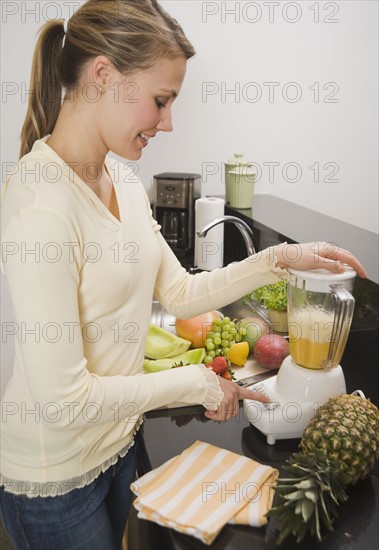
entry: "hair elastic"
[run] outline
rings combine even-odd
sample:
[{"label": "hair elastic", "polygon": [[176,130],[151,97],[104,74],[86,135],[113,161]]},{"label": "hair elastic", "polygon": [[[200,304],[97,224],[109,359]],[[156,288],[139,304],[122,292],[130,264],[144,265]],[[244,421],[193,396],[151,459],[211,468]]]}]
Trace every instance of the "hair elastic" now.
[{"label": "hair elastic", "polygon": [[65,19],[63,23],[64,35],[62,43],[62,49],[65,45],[66,37],[67,34],[68,20]]}]

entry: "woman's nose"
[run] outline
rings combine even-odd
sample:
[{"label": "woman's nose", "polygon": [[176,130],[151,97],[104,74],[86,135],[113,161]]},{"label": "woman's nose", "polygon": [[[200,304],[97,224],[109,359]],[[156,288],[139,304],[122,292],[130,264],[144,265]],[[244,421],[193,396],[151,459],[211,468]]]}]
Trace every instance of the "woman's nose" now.
[{"label": "woman's nose", "polygon": [[156,128],[161,131],[170,132],[173,130],[172,119],[172,114],[170,106],[165,108],[161,110],[161,115],[157,125]]}]

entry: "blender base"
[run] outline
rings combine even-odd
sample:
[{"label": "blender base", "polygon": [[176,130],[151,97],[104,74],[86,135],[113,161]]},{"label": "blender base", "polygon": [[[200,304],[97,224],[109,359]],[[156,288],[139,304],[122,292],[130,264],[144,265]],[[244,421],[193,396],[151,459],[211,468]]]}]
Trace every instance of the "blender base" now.
[{"label": "blender base", "polygon": [[342,369],[340,365],[329,370],[313,370],[300,367],[293,362],[292,357],[288,356],[283,362],[277,376],[268,379],[250,386],[248,388],[268,395],[272,402],[266,405],[254,400],[244,400],[244,413],[249,422],[266,435],[268,444],[274,445],[277,439],[286,439],[301,438],[304,430],[320,406],[326,403],[328,399],[346,393],[346,385]]}]

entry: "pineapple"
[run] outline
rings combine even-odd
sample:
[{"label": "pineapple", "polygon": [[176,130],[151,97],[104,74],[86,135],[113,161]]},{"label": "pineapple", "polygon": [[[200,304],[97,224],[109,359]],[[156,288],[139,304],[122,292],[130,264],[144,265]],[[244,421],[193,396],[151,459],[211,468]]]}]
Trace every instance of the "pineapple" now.
[{"label": "pineapple", "polygon": [[293,454],[284,467],[289,473],[290,477],[277,480],[276,492],[281,496],[279,504],[268,512],[268,516],[278,518],[281,524],[281,531],[277,541],[279,545],[292,532],[299,544],[308,532],[322,541],[321,526],[324,525],[330,532],[333,528],[333,520],[337,515],[338,505],[348,499],[345,490],[346,485],[355,483],[369,474],[379,456],[379,409],[367,399],[354,395],[342,395],[330,400],[320,408],[305,430],[300,445],[301,452]]}]

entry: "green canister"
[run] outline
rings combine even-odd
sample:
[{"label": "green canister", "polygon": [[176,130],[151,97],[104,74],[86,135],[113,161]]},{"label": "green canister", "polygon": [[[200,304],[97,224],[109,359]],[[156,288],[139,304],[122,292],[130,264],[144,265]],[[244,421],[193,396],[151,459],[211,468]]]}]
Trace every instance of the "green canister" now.
[{"label": "green canister", "polygon": [[243,153],[234,153],[234,158],[230,159],[225,165],[225,201],[230,204],[231,207],[242,209],[248,209],[252,208],[255,178],[255,174],[251,163],[244,162]]}]

